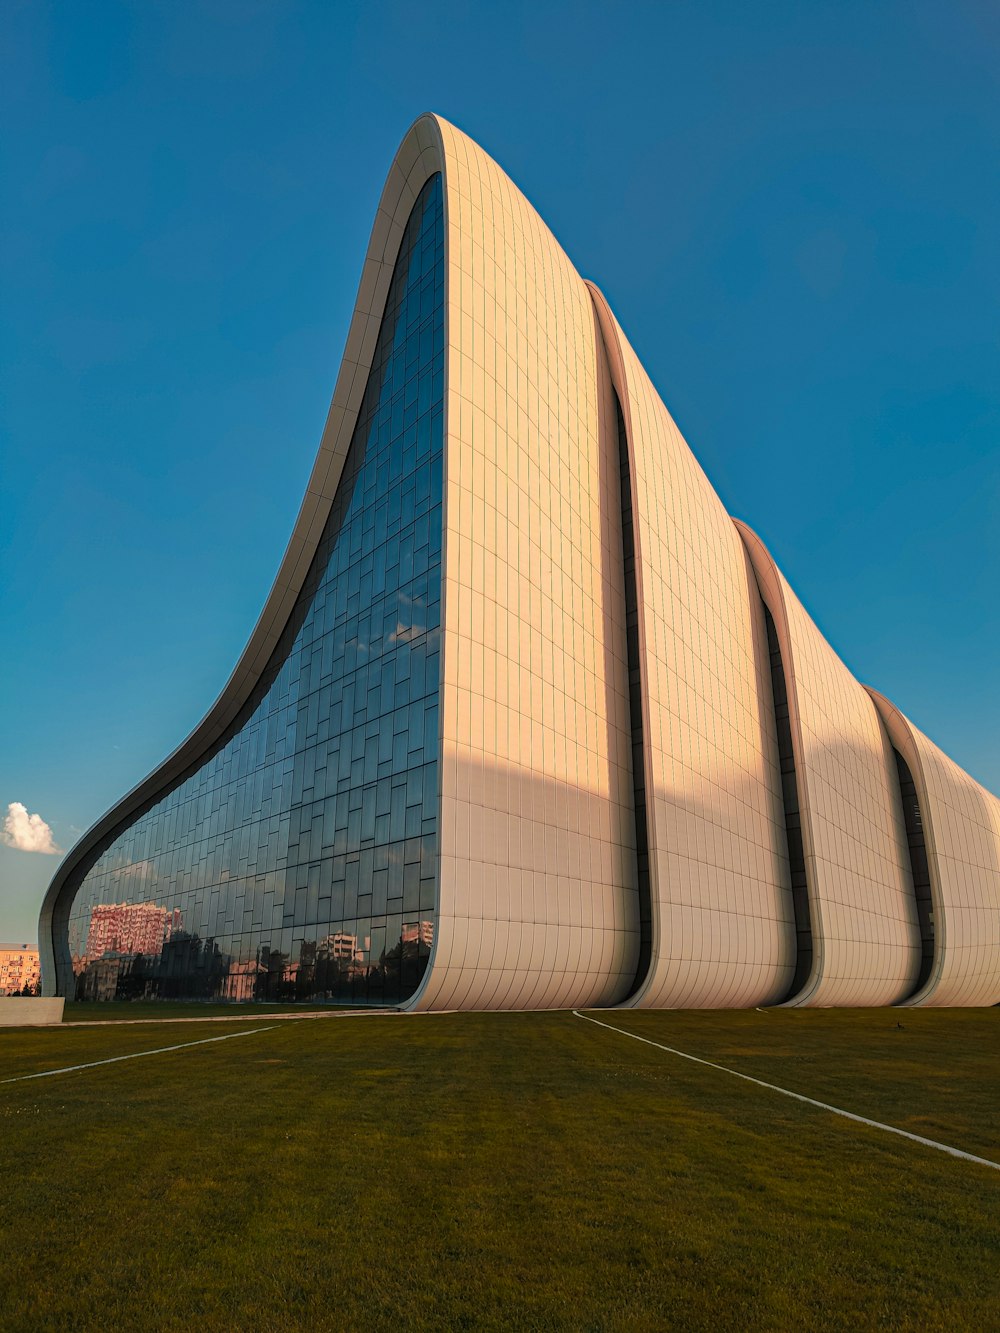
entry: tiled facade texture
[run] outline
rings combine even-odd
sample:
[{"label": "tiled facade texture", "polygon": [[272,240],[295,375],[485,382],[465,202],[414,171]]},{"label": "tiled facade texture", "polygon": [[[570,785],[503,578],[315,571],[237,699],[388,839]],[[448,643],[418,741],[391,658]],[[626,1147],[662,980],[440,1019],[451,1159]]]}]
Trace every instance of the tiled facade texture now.
[{"label": "tiled facade texture", "polygon": [[632,983],[636,964],[634,880],[625,675],[620,525],[613,418],[599,401],[597,329],[587,290],[541,219],[493,161],[464,135],[442,125],[448,200],[448,318],[443,725],[439,939],[434,964],[418,1003],[421,1007],[543,1007],[615,1003]]},{"label": "tiled facade texture", "polygon": [[743,524],[737,524],[758,576],[761,594],[774,619],[787,678],[814,946],[813,966],[798,1003],[853,1006],[893,1004],[911,995],[916,982],[920,947],[916,905],[910,878],[900,796],[890,744],[871,699],[827,643],[755,534]]},{"label": "tiled facade texture", "polygon": [[997,961],[1000,951],[1000,800],[976,783],[882,695],[869,691],[893,744],[907,762],[915,781],[927,843],[934,921],[934,952],[931,976],[911,1002],[927,1006],[988,1005],[1000,1003],[1000,978]]},{"label": "tiled facade texture", "polygon": [[645,1007],[744,1007],[784,999],[794,968],[794,935],[762,612],[750,564],[733,525],[599,292],[592,287],[629,436],[636,535],[644,699],[652,909],[652,969],[631,1003]]},{"label": "tiled facade texture", "polygon": [[[262,800],[281,837],[274,868],[212,891],[258,930],[256,953],[213,936],[204,913],[192,945],[188,917],[170,931],[179,993],[326,999],[381,993],[415,1009],[996,1003],[1000,998],[1000,805],[879,696],[868,694],[831,650],[751,529],[731,521],[597,288],[581,279],[545,224],[495,162],[448,122],[428,115],[415,122],[393,162],[377,212],[343,360],[313,474],[284,560],[252,638],[219,700],[179,749],[87,833],[56,873],[39,922],[46,992],[75,993],[70,923],[125,899],[173,909],[178,882],[149,873],[143,849],[171,849],[172,826],[159,817],[186,783],[202,783],[233,754],[278,745],[290,777]],[[362,604],[377,543],[390,543],[403,580],[440,561],[440,594],[420,632],[425,724],[416,745],[402,618],[389,676],[365,665],[368,705],[319,648],[339,623],[343,578],[358,576]],[[159,974],[120,948],[88,961],[93,996],[157,992]],[[282,671],[309,703],[289,707],[287,728],[251,736],[253,700]],[[422,232],[421,268],[400,276],[400,252],[434,181],[443,246]],[[397,548],[381,517],[381,485],[402,487],[403,526],[414,492],[420,535]],[[392,473],[358,482],[358,432],[376,420]],[[439,433],[427,491],[409,433],[423,410]],[[355,486],[373,519],[356,516],[342,566],[329,563]],[[387,299],[407,281],[406,344],[387,334]],[[208,804],[203,852],[184,880],[236,853],[211,846],[216,806]],[[227,770],[222,814],[239,795],[242,770]],[[350,639],[350,672],[368,652],[367,628]],[[191,951],[203,960],[198,990],[184,990]],[[274,850],[273,837],[255,825],[247,845]],[[443,377],[425,359],[443,337]],[[288,645],[300,619],[316,637]],[[346,861],[353,916],[341,909]],[[926,851],[929,868],[919,885],[914,858]]]}]

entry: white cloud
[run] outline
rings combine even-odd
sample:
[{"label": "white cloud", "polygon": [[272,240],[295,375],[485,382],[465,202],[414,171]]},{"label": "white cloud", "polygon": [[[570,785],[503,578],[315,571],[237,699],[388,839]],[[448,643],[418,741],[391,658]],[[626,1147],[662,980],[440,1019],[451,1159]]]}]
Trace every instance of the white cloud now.
[{"label": "white cloud", "polygon": [[62,849],[58,848],[54,841],[51,828],[38,813],[29,814],[25,805],[19,802],[10,802],[7,808],[7,812],[0,830],[0,843],[17,850],[47,854],[62,854]]}]

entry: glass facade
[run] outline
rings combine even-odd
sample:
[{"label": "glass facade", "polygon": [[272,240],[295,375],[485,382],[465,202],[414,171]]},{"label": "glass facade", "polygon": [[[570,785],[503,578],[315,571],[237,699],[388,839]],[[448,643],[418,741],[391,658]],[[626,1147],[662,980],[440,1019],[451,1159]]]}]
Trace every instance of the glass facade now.
[{"label": "glass facade", "polygon": [[411,212],[395,268],[372,367],[340,484],[315,560],[271,663],[229,736],[175,787],[118,833],[82,875],[70,909],[69,938],[78,998],[182,998],[401,1001],[414,993],[427,965],[435,930],[439,795],[439,696],[444,340],[443,190],[439,174],[426,183]]}]

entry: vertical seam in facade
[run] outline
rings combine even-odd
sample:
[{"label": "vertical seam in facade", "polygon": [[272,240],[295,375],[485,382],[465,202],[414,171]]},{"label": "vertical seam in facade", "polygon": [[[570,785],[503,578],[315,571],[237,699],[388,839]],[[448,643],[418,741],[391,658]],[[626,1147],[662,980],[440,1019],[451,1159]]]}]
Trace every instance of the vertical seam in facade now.
[{"label": "vertical seam in facade", "polygon": [[785,839],[788,856],[796,943],[796,956],[792,980],[783,1001],[793,999],[803,988],[811,970],[813,958],[813,938],[802,830],[802,807],[791,730],[788,684],[773,616],[761,597],[761,606],[764,614],[769,660],[769,669],[780,772]]},{"label": "vertical seam in facade", "polygon": [[449,249],[450,200],[446,150],[441,125],[436,116],[422,117],[432,125],[437,142],[439,160],[433,171],[427,172],[427,180],[436,172],[441,175],[443,254],[443,349],[442,418],[442,490],[441,509],[442,523],[439,634],[438,720],[437,833],[434,922],[434,937],[424,974],[414,993],[400,1007],[409,1010],[415,1009],[430,983],[435,964],[441,930],[442,840],[443,824],[445,678],[447,594],[448,480],[449,446],[449,401],[451,344],[450,331],[450,271],[448,259]]},{"label": "vertical seam in facade", "polygon": [[919,744],[914,736],[912,724],[891,701],[870,687],[865,687],[888,734],[891,743],[895,746],[894,735],[898,731],[901,748],[912,747],[912,764],[908,763],[923,816],[923,829],[927,852],[931,903],[934,914],[934,950],[929,974],[923,985],[916,987],[910,995],[899,1003],[908,1006],[922,1006],[934,997],[943,977],[947,950],[948,918],[938,853],[932,802]]},{"label": "vertical seam in facade", "polygon": [[616,432],[619,460],[622,549],[626,623],[625,629],[630,727],[630,746],[633,796],[633,812],[639,908],[639,948],[635,974],[625,1000],[632,999],[648,976],[652,960],[652,940],[651,899],[648,833],[649,824],[645,776],[644,720],[641,655],[639,649],[639,622],[640,610],[636,585],[635,510],[627,436],[620,399],[612,385],[616,416]]},{"label": "vertical seam in facade", "polygon": [[935,928],[929,868],[929,851],[925,834],[923,814],[913,775],[903,755],[893,746],[897,780],[906,834],[910,876],[916,907],[921,940],[921,962],[917,978],[908,998],[919,993],[927,984],[933,967],[935,947]]},{"label": "vertical seam in facade", "polygon": [[[643,581],[642,535],[639,528],[632,480],[635,474],[635,454],[631,403],[621,346],[618,340],[613,315],[601,291],[594,283],[587,281],[586,285],[594,307],[600,346],[605,353],[612,389],[622,416],[629,467],[629,480],[633,515],[632,536],[636,601],[639,608],[645,605]],[[662,941],[659,937],[660,923],[657,868],[657,893],[653,892],[655,858],[650,849],[656,843],[655,806],[655,788],[652,777],[650,719],[645,706],[641,717],[643,778],[647,815],[646,834],[649,875],[649,915],[650,957],[643,976],[637,964],[637,976],[627,998],[619,1003],[634,1005],[644,994],[653,976],[655,958],[662,949]],[[647,701],[645,621],[640,613],[637,626],[640,698]],[[605,334],[605,320],[609,326],[613,343]],[[654,814],[653,823],[647,818],[651,809]]]}]

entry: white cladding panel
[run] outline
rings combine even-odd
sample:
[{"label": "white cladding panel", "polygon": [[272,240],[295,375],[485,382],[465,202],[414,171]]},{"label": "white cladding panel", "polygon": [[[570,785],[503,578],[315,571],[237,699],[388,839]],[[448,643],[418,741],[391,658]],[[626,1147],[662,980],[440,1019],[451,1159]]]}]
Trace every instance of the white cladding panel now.
[{"label": "white cladding panel", "polygon": [[925,782],[927,815],[934,829],[934,857],[939,877],[942,936],[941,957],[932,972],[931,987],[919,1003],[932,1006],[971,1005],[992,1005],[1000,1002],[1000,801],[978,784],[917,729],[913,728]]},{"label": "white cladding panel", "polygon": [[600,365],[595,315],[585,286],[543,222],[498,166],[478,146],[445,122],[438,122],[444,145],[447,293],[442,799],[439,919],[435,952],[417,1007],[522,1008],[610,1004],[621,998],[634,978],[638,944],[617,446],[607,373]]},{"label": "white cladding panel", "polygon": [[760,597],[746,552],[727,514],[597,289],[592,287],[629,435],[638,574],[652,913],[652,965],[647,979],[631,1003],[643,1007],[744,1007],[776,1002],[788,992],[794,970],[795,940],[767,647]]},{"label": "white cladding panel", "polygon": [[860,1006],[892,1004],[907,998],[916,984],[920,961],[920,937],[895,762],[889,742],[871,699],[823,637],[753,531],[738,522],[759,579],[761,591],[775,621],[787,687],[803,837],[813,943],[813,970],[796,1002],[816,1006]]},{"label": "white cladding panel", "polygon": [[870,692],[894,744],[908,764],[916,788],[926,846],[935,926],[934,957],[930,978],[911,1002],[922,1006],[991,1005],[1000,1002],[1000,800],[973,780],[881,694]]}]

